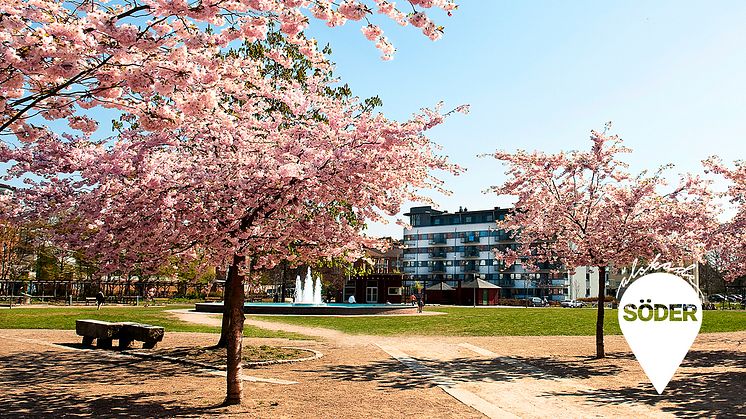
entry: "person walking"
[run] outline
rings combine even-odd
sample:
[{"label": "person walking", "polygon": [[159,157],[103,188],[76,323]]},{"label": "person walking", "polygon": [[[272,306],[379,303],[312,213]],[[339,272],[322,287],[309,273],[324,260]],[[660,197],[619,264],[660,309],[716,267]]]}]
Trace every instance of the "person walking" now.
[{"label": "person walking", "polygon": [[99,291],[96,295],[96,300],[97,310],[100,310],[100,306],[105,302],[105,296],[102,291]]},{"label": "person walking", "polygon": [[425,304],[424,299],[424,294],[419,294],[417,298],[418,313],[422,313],[423,312],[423,308]]},{"label": "person walking", "polygon": [[146,295],[145,302],[144,306],[147,307],[154,304],[155,290],[155,288],[151,287],[147,290]]}]

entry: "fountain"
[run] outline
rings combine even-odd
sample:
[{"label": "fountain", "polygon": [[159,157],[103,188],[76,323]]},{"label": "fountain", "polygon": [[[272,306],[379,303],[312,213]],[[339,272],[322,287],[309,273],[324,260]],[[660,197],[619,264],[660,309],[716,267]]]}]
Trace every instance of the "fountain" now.
[{"label": "fountain", "polygon": [[321,278],[317,276],[315,283],[311,273],[310,267],[309,267],[304,281],[302,283],[300,276],[298,275],[295,282],[294,304],[307,304],[322,305],[321,290]]},{"label": "fountain", "polygon": [[303,299],[302,290],[302,284],[300,278],[301,277],[297,275],[295,283],[294,296],[294,300],[293,298],[294,303],[301,303]]},{"label": "fountain", "polygon": [[[414,313],[416,308],[406,304],[369,304],[323,303],[321,294],[322,290],[321,276],[317,276],[314,281],[309,267],[304,280],[297,274],[295,282],[295,289],[292,303],[279,302],[275,303],[244,303],[244,311],[248,314],[279,314],[302,315],[350,315],[373,314],[393,314]],[[202,312],[223,313],[223,302],[218,303],[197,303],[195,307],[196,311]]]},{"label": "fountain", "polygon": [[325,304],[322,302],[321,291],[321,278],[317,277],[316,283],[314,289],[313,300],[315,304]]}]

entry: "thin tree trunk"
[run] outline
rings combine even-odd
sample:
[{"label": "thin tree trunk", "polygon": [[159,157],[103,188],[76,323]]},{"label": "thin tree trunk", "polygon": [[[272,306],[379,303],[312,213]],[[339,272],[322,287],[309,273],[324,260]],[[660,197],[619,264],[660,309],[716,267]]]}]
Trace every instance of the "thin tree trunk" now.
[{"label": "thin tree trunk", "polygon": [[230,314],[229,310],[230,304],[230,293],[232,288],[233,280],[229,269],[229,273],[224,283],[223,298],[223,312],[221,328],[221,335],[219,341],[215,346],[219,348],[226,348],[228,344],[228,335],[230,327]]},{"label": "thin tree trunk", "polygon": [[605,290],[606,268],[604,265],[599,268],[598,291],[596,334],[596,358],[600,359],[605,357],[604,342],[604,326],[605,304]]},{"label": "thin tree trunk", "polygon": [[242,392],[242,343],[244,320],[244,299],[243,278],[239,273],[239,267],[245,262],[245,257],[241,256],[234,256],[232,265],[229,270],[230,290],[228,298],[226,298],[225,303],[228,307],[227,313],[230,318],[230,323],[228,328],[227,351],[227,394],[224,404],[229,405],[240,404]]}]

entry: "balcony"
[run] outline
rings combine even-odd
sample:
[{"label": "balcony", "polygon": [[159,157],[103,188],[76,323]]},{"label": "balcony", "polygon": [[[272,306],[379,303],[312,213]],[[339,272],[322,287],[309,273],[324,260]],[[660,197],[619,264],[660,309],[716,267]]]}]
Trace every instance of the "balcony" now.
[{"label": "balcony", "polygon": [[417,254],[404,254],[403,257],[404,260],[416,260],[417,258]]},{"label": "balcony", "polygon": [[432,245],[445,245],[447,244],[447,240],[446,237],[435,237],[429,241],[429,244]]},{"label": "balcony", "polygon": [[444,265],[437,265],[429,267],[429,271],[431,273],[446,273],[446,266]]},{"label": "balcony", "polygon": [[430,258],[433,259],[446,259],[447,257],[447,253],[442,251],[440,252],[431,252],[430,254]]},{"label": "balcony", "polygon": [[480,258],[480,253],[478,250],[474,249],[473,250],[469,249],[471,250],[466,251],[461,255],[463,259],[476,259]]},{"label": "balcony", "polygon": [[480,266],[475,264],[470,264],[461,267],[461,271],[465,273],[479,273],[479,270]]},{"label": "balcony", "polygon": [[461,243],[466,244],[479,244],[480,242],[480,237],[474,235],[471,235],[464,237],[461,239]]},{"label": "balcony", "polygon": [[551,282],[551,286],[554,287],[567,287],[570,285],[570,281],[569,280],[561,279],[552,279]]}]

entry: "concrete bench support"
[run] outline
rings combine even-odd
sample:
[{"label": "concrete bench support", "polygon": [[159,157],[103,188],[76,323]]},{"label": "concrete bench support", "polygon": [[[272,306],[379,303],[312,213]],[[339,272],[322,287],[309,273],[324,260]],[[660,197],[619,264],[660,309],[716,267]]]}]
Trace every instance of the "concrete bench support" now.
[{"label": "concrete bench support", "polygon": [[103,321],[93,320],[76,320],[76,332],[79,336],[83,336],[83,345],[88,346],[92,344],[94,339],[96,339],[98,348],[111,348],[112,344],[112,339],[118,339],[121,325],[116,323],[111,323]]},{"label": "concrete bench support", "polygon": [[139,341],[143,342],[143,348],[150,349],[154,348],[158,342],[162,341],[164,334],[164,328],[145,324],[133,323],[121,323],[122,327],[120,334],[119,347],[124,348],[129,347],[132,341]]}]

